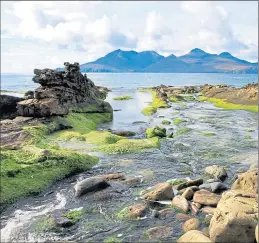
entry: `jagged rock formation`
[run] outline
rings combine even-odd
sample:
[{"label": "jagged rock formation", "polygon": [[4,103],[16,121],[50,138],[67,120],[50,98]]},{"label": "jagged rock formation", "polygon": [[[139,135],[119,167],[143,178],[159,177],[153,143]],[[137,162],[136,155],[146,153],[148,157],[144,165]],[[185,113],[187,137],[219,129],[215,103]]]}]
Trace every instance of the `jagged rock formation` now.
[{"label": "jagged rock formation", "polygon": [[80,72],[80,68],[79,63],[71,64],[65,61],[64,65],[65,67],[64,71],[58,71],[50,69],[42,69],[44,70],[35,69],[34,74],[33,81],[42,85],[34,91],[34,98],[32,98],[33,94],[27,96],[29,99],[19,102],[17,105],[18,114],[27,117],[46,117],[54,115],[66,115],[69,111],[87,113],[89,112],[94,113],[112,112],[112,109],[109,103],[103,101],[104,93],[99,91],[92,81]]}]

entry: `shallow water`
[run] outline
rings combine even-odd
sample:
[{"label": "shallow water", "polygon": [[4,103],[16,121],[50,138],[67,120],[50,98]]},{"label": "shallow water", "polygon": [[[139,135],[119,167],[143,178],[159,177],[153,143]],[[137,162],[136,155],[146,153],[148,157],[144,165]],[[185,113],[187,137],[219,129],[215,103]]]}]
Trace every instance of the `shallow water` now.
[{"label": "shallow water", "polygon": [[[247,169],[251,163],[257,162],[258,137],[257,114],[245,111],[230,111],[217,108],[206,102],[197,102],[171,103],[171,107],[166,109],[158,109],[157,113],[150,117],[144,117],[141,111],[151,99],[150,93],[133,91],[113,90],[109,95],[107,99],[115,109],[121,110],[114,112],[114,122],[101,125],[99,129],[109,129],[132,130],[137,132],[137,137],[143,137],[146,128],[161,124],[164,119],[172,121],[171,125],[162,125],[167,128],[171,128],[175,131],[185,127],[191,128],[190,132],[178,136],[172,139],[161,139],[161,148],[138,153],[119,155],[112,155],[94,154],[100,157],[100,161],[92,170],[59,182],[53,185],[40,195],[22,200],[10,207],[2,214],[1,237],[1,242],[13,242],[22,241],[39,242],[59,240],[71,240],[87,242],[103,242],[106,238],[113,236],[125,242],[149,241],[144,237],[144,232],[148,229],[155,226],[173,226],[172,236],[166,242],[173,242],[181,235],[181,224],[175,218],[177,212],[173,213],[172,217],[165,219],[159,219],[151,217],[151,210],[144,219],[132,221],[128,220],[120,221],[114,216],[124,207],[130,205],[137,201],[141,201],[138,196],[140,191],[161,182],[176,178],[197,178],[203,175],[203,169],[207,166],[214,164],[225,165],[229,176],[225,182],[229,187],[233,180],[237,170],[241,168]],[[106,173],[121,173],[128,177],[140,177],[142,182],[133,187],[119,185],[79,198],[74,197],[74,186],[77,180]],[[58,208],[70,209],[82,207],[88,211],[75,225],[69,228],[51,232],[38,232],[38,224],[51,212]],[[76,149],[82,152],[89,151],[89,145],[82,142],[73,142],[59,144],[64,147]],[[114,101],[113,97],[121,95],[132,95],[134,99],[125,101]],[[181,118],[186,121],[178,125],[173,124],[173,118]],[[203,136],[202,132],[214,132],[215,136]],[[133,121],[142,121],[147,122],[135,125]],[[151,208],[164,208],[167,206],[151,206]],[[246,132],[245,129],[254,129],[254,132]],[[245,139],[245,135],[250,135],[251,139]]]}]

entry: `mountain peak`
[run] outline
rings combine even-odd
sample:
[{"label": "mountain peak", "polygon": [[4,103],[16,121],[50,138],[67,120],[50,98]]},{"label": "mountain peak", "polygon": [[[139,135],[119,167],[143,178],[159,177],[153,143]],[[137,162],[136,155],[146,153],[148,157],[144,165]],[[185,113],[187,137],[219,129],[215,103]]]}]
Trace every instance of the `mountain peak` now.
[{"label": "mountain peak", "polygon": [[229,58],[233,58],[233,56],[228,52],[223,52],[219,54],[220,57]]},{"label": "mountain peak", "polygon": [[202,50],[198,48],[195,48],[191,50],[190,53],[200,54],[204,54],[207,53]]}]

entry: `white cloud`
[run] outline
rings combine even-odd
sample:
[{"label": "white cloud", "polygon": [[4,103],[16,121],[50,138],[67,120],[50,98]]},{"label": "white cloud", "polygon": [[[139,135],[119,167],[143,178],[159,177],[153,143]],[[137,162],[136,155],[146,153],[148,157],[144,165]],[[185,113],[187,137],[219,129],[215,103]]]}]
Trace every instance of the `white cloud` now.
[{"label": "white cloud", "polygon": [[[78,61],[82,63],[93,60],[115,49],[133,49],[138,51],[153,50],[165,55],[173,54],[178,55],[184,54],[197,47],[213,53],[228,51],[241,58],[256,61],[258,48],[258,28],[257,24],[258,14],[255,10],[257,3],[233,2],[165,2],[161,3],[149,2],[94,2],[72,1],[62,2],[36,1],[34,2],[1,2],[1,9],[2,21],[1,25],[2,53],[3,71],[10,72],[10,66],[23,66],[22,70],[31,71],[35,66],[44,67],[54,67],[65,61]],[[22,61],[22,57],[27,58],[26,62]]]}]

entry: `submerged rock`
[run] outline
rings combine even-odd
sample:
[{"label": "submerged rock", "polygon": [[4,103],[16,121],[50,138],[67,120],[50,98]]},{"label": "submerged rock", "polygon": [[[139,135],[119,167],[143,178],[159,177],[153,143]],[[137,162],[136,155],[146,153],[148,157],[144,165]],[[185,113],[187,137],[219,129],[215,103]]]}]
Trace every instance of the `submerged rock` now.
[{"label": "submerged rock", "polygon": [[90,192],[101,190],[106,188],[110,186],[105,179],[104,179],[100,177],[92,177],[83,180],[77,183],[74,188],[75,190],[75,196],[78,197]]},{"label": "submerged rock", "polygon": [[113,131],[112,133],[119,136],[129,137],[130,136],[134,136],[137,134],[135,132],[123,130],[116,130],[118,131]]},{"label": "submerged rock", "polygon": [[151,228],[146,231],[146,234],[149,240],[157,240],[170,237],[171,236],[173,232],[173,228],[172,227],[164,226],[158,226]]},{"label": "submerged rock", "polygon": [[136,219],[140,217],[143,217],[146,213],[148,209],[148,206],[146,204],[142,203],[136,203],[121,210],[117,215],[118,218],[125,218]]},{"label": "submerged rock", "polygon": [[69,110],[81,113],[106,113],[104,112],[112,113],[112,109],[109,103],[103,101],[103,93],[99,91],[92,81],[80,72],[79,62],[72,64],[65,62],[65,71],[58,71],[50,69],[42,69],[44,70],[35,69],[34,74],[33,81],[42,85],[34,91],[34,98],[28,99],[18,102],[17,107],[18,112],[21,116],[36,117],[46,117],[54,115],[64,115],[68,114]]}]

